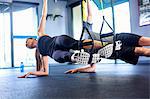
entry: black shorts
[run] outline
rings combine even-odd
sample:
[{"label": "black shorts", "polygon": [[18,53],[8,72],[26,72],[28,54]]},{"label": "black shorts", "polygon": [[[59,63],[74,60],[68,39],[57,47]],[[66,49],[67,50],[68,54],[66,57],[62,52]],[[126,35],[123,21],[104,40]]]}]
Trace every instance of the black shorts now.
[{"label": "black shorts", "polygon": [[134,64],[137,64],[139,57],[139,55],[136,55],[134,51],[135,49],[135,47],[140,47],[139,43],[138,45],[139,39],[142,37],[140,36],[135,34],[127,33],[119,33],[121,34],[116,34],[115,37],[115,41],[116,41],[120,40],[122,43],[121,50],[117,51],[114,52],[110,58],[113,58],[120,59],[128,63],[136,65]]}]

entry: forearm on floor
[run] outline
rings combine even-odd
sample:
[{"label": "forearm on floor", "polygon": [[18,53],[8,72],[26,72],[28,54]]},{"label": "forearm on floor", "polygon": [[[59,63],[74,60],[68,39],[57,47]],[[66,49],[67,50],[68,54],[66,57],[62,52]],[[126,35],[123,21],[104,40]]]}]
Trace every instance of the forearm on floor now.
[{"label": "forearm on floor", "polygon": [[95,65],[93,66],[90,65],[90,66],[83,67],[75,69],[79,72],[95,72],[96,66]]},{"label": "forearm on floor", "polygon": [[48,72],[38,71],[34,72],[29,72],[29,75],[42,76],[48,76],[50,74]]}]

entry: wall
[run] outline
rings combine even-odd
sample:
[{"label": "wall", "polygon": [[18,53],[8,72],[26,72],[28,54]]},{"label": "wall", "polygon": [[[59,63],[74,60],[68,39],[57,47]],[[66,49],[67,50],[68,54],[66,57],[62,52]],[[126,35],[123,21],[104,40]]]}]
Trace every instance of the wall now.
[{"label": "wall", "polygon": [[131,21],[131,31],[140,35],[147,36],[149,36],[150,38],[150,25],[141,27],[139,25],[139,20],[138,5],[138,0],[129,0],[130,6]]},{"label": "wall", "polygon": [[[138,0],[129,0],[130,6],[130,12],[131,18],[130,16],[131,20],[131,31],[134,33],[144,36],[150,37],[150,25],[141,27],[139,25],[139,20],[138,5]],[[150,58],[146,57],[140,57],[139,62],[140,63],[150,63]]]}]

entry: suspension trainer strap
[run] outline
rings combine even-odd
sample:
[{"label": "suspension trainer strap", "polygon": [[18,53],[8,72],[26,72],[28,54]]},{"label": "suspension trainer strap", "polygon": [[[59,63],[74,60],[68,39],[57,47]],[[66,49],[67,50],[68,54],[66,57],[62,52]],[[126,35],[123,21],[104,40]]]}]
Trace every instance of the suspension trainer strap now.
[{"label": "suspension trainer strap", "polygon": [[[102,44],[102,46],[104,46],[101,35],[102,35],[102,30],[104,25],[104,21],[103,19],[102,24],[100,31],[100,35],[99,33],[100,40]],[[104,16],[103,17],[104,19]]]},{"label": "suspension trainer strap", "polygon": [[[85,29],[87,31],[88,35],[89,35],[91,40],[92,40],[91,43],[92,46],[90,50],[90,57],[88,63],[89,64],[91,64],[93,56],[93,55],[94,41],[91,35],[91,34],[86,26],[83,25],[82,32],[80,38],[80,47],[79,45],[80,49],[80,52],[83,46],[81,45],[84,45],[82,41],[83,35],[85,33]],[[87,19],[84,17],[87,15],[83,15],[87,12],[85,12],[86,10],[85,11],[86,6],[85,8],[86,3],[85,0],[82,0],[81,3],[82,19],[82,21],[86,21],[83,19]]]},{"label": "suspension trainer strap", "polygon": [[90,37],[92,41],[92,46],[90,50],[90,57],[88,63],[89,64],[91,64],[93,56],[93,52],[94,44],[94,40],[91,35],[87,27],[86,26],[86,30]]},{"label": "suspension trainer strap", "polygon": [[[104,46],[102,38],[107,37],[114,35],[114,30],[113,29],[106,20],[103,13],[104,7],[103,0],[100,0],[100,4],[102,9],[103,18],[102,16],[103,19],[100,31],[99,36],[100,36],[100,40],[102,44],[102,46]],[[104,28],[104,23],[108,24],[106,25],[113,31],[111,33],[103,34],[102,35],[103,26]]]},{"label": "suspension trainer strap", "polygon": [[81,0],[81,7],[82,15],[82,19],[85,23],[87,20],[87,4],[86,0]]},{"label": "suspension trainer strap", "polygon": [[91,41],[87,42],[82,42],[82,47],[85,46],[93,45],[93,42]]},{"label": "suspension trainer strap", "polygon": [[104,16],[103,15],[103,19],[112,31],[114,32],[113,28],[112,28],[108,22],[106,20]]},{"label": "suspension trainer strap", "polygon": [[[100,39],[102,46],[104,46],[101,35],[102,34],[102,30],[104,25],[104,18],[105,20],[104,16],[103,14],[103,21],[102,24],[100,31]],[[103,13],[104,5],[103,6],[103,2],[104,1],[100,0],[101,10],[102,8],[102,15]]]}]

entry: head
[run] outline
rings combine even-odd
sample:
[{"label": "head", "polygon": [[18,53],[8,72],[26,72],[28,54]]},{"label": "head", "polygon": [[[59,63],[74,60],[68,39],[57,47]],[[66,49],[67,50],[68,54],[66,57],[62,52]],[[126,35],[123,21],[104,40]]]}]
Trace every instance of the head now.
[{"label": "head", "polygon": [[36,48],[37,44],[37,40],[33,38],[28,38],[26,41],[26,47],[31,49]]}]

